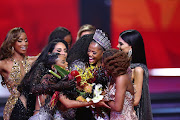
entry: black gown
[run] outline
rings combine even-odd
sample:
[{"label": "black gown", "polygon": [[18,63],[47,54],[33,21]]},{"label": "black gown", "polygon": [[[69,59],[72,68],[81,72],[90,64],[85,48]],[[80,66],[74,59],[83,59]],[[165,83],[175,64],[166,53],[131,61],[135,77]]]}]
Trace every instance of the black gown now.
[{"label": "black gown", "polygon": [[27,95],[27,94],[25,95],[27,102],[27,108],[25,108],[23,104],[19,98],[18,97],[18,101],[17,101],[13,110],[11,114],[10,120],[27,120],[33,115],[33,111],[35,107],[35,96],[31,95]]}]

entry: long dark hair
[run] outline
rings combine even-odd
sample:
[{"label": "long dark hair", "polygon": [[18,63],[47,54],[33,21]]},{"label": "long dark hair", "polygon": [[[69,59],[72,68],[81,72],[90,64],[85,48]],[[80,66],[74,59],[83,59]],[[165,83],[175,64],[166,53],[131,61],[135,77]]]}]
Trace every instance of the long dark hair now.
[{"label": "long dark hair", "polygon": [[[53,30],[49,36],[49,38],[48,43],[49,43],[55,39],[64,39],[64,37],[68,36],[66,35],[71,35],[71,33],[67,28],[63,27],[57,27],[57,28]],[[72,37],[71,38],[72,40]],[[72,42],[72,41],[71,40],[71,42]]]},{"label": "long dark hair", "polygon": [[42,51],[40,55],[37,59],[33,66],[32,67],[40,62],[45,60],[50,52],[51,54],[54,49],[57,43],[61,42],[62,43],[66,46],[66,47],[68,51],[68,46],[67,42],[61,39],[55,39],[47,45]]},{"label": "long dark hair", "polygon": [[30,86],[29,86],[33,79],[40,79],[44,74],[48,73],[48,70],[52,63],[54,62],[50,63],[51,62],[48,62],[49,55],[52,54],[53,49],[54,51],[55,45],[59,42],[50,42],[42,51],[40,55],[34,63],[31,68],[29,72],[27,73],[26,74],[18,87],[18,90],[21,92],[29,92],[30,90]]},{"label": "long dark hair", "polygon": [[127,31],[122,31],[124,32],[120,33],[120,37],[127,43],[132,47],[132,58],[131,62],[134,63],[142,63],[146,65],[147,65],[146,60],[144,45],[143,39],[140,33],[136,30],[125,30]]},{"label": "long dark hair", "polygon": [[79,38],[80,39],[76,41],[76,42],[71,48],[68,54],[67,61],[69,65],[76,60],[83,61],[81,62],[88,63],[89,59],[89,57],[87,53],[89,45],[93,40],[93,35],[95,34],[87,34],[89,35],[85,35]]}]

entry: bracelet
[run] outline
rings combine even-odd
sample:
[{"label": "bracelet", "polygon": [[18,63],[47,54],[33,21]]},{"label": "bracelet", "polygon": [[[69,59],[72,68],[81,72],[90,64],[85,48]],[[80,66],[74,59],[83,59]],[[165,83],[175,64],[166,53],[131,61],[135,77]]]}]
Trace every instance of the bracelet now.
[{"label": "bracelet", "polygon": [[32,112],[41,111],[39,110],[35,110]]}]

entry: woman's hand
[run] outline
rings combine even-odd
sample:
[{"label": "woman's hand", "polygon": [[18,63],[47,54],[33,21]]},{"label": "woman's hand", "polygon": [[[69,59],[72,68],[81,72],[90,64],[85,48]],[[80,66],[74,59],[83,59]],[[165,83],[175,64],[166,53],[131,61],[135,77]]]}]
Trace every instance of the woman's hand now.
[{"label": "woman's hand", "polygon": [[105,107],[111,109],[111,107],[104,102],[108,102],[104,100],[102,100],[94,105],[96,106],[94,107]]}]

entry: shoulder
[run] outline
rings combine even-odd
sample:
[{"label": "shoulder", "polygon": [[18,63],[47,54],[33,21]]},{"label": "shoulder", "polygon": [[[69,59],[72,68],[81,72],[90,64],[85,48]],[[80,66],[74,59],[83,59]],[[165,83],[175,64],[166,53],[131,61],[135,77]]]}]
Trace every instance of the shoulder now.
[{"label": "shoulder", "polygon": [[148,69],[146,65],[141,63],[132,63],[130,66],[131,69],[134,69],[140,67],[145,71],[148,71]]},{"label": "shoulder", "polygon": [[143,76],[144,72],[143,68],[141,67],[135,67],[133,71],[133,75],[137,77],[139,76]]},{"label": "shoulder", "polygon": [[128,82],[129,76],[128,74],[123,74],[125,75],[121,75],[116,78],[116,84],[120,84],[118,83],[122,84],[126,84]]},{"label": "shoulder", "polygon": [[6,73],[10,73],[13,65],[13,61],[12,61],[9,59],[3,59],[5,60],[1,60],[0,63],[0,72],[1,74]]},{"label": "shoulder", "polygon": [[140,67],[135,67],[134,70],[135,73],[143,73],[144,72],[143,68],[139,66]]},{"label": "shoulder", "polygon": [[27,56],[27,58],[30,64],[31,64],[35,61],[37,61],[35,60],[39,57],[37,56]]},{"label": "shoulder", "polygon": [[0,67],[2,70],[3,65],[4,66],[8,67],[5,65],[10,65],[8,64],[12,63],[12,61],[8,59],[3,59],[5,60],[0,60]]},{"label": "shoulder", "polygon": [[0,69],[3,69],[3,64],[4,66],[5,62],[4,60],[0,60]]},{"label": "shoulder", "polygon": [[116,78],[116,89],[118,92],[122,91],[120,92],[124,91],[124,93],[127,89],[129,82],[130,81],[131,81],[128,75],[129,74],[123,74],[125,75],[121,75]]}]

